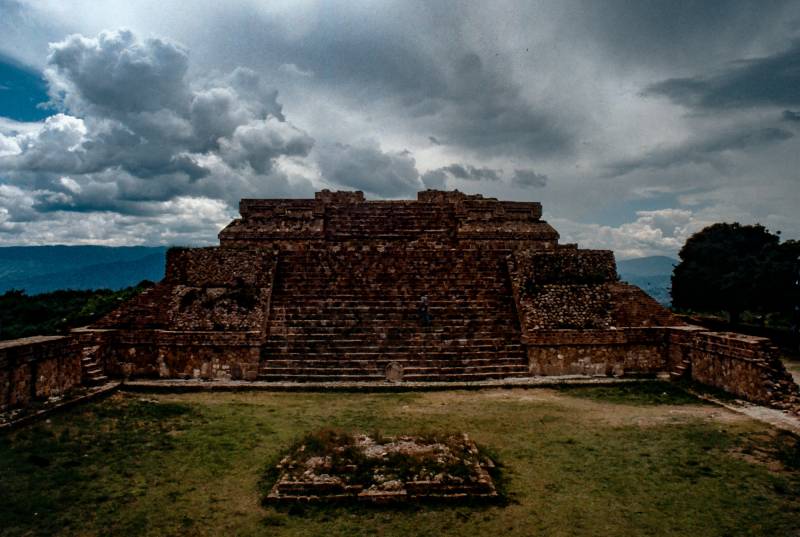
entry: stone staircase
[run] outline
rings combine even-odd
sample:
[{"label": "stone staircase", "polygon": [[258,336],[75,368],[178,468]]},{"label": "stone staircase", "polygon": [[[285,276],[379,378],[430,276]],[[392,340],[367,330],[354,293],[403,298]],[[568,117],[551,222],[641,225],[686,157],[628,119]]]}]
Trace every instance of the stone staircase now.
[{"label": "stone staircase", "polygon": [[378,205],[369,203],[329,208],[326,213],[325,229],[328,239],[341,239],[369,237],[374,238],[413,238],[425,234],[441,234],[447,236],[454,236],[457,223],[451,207],[434,204],[426,204],[402,202],[382,202]]},{"label": "stone staircase", "polygon": [[[459,251],[406,247],[370,247],[336,252],[325,250],[282,253],[278,266],[270,316],[270,334],[263,350],[259,379],[273,381],[379,381],[387,379],[410,381],[465,381],[528,376],[527,356],[520,342],[520,333],[502,253],[476,250]],[[417,310],[422,295],[428,297],[431,324],[424,325]]]},{"label": "stone staircase", "polygon": [[99,360],[98,352],[100,348],[100,345],[85,346],[81,352],[81,370],[82,384],[86,386],[97,386],[108,382],[108,377],[104,374],[102,366]]},{"label": "stone staircase", "polygon": [[680,363],[675,366],[674,369],[669,372],[670,380],[675,381],[691,378],[691,361],[687,358],[683,358]]}]

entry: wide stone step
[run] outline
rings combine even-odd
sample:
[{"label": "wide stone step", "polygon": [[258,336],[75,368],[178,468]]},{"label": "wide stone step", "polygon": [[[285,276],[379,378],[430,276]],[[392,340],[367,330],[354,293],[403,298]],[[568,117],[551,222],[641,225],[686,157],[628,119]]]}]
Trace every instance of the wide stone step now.
[{"label": "wide stone step", "polygon": [[461,290],[444,294],[434,292],[449,288],[440,286],[424,289],[416,288],[406,293],[398,293],[385,289],[368,290],[355,285],[351,288],[334,287],[329,285],[324,285],[317,287],[291,288],[279,286],[275,286],[273,293],[273,299],[279,305],[296,305],[301,307],[308,303],[314,306],[327,303],[334,304],[337,300],[347,306],[368,306],[372,307],[383,304],[397,306],[417,306],[422,296],[427,296],[429,305],[434,306],[446,306],[456,303],[472,303],[489,305],[498,304],[510,304],[513,299],[511,292],[507,289],[487,287],[471,292],[465,292]]},{"label": "wide stone step", "polygon": [[405,263],[402,270],[395,270],[392,265],[364,263],[344,263],[330,266],[318,265],[313,268],[303,268],[295,266],[287,266],[284,270],[277,273],[277,279],[281,281],[294,282],[334,280],[343,281],[354,280],[357,275],[366,277],[371,282],[380,282],[394,277],[398,282],[415,283],[433,283],[437,281],[459,282],[471,288],[482,282],[504,282],[508,280],[506,272],[496,266],[479,268],[475,267],[466,268],[444,264],[438,266],[421,263],[417,265]]},{"label": "wide stone step", "polygon": [[369,363],[399,361],[404,362],[426,362],[459,363],[470,361],[501,362],[506,361],[527,360],[525,352],[461,353],[452,353],[432,351],[425,353],[403,352],[404,351],[367,353],[339,352],[335,351],[319,353],[302,350],[278,352],[265,351],[261,354],[263,362],[276,363],[283,361],[296,362],[304,362],[337,363],[348,362]]},{"label": "wide stone step", "polygon": [[520,378],[529,376],[527,369],[524,371],[515,372],[493,371],[470,373],[418,374],[403,374],[403,381],[410,382],[437,381],[452,381],[471,382],[485,380],[495,380],[509,378]]},{"label": "wide stone step", "polygon": [[377,291],[370,295],[364,293],[351,295],[346,295],[330,293],[329,286],[315,290],[310,290],[306,293],[290,291],[284,293],[278,292],[273,293],[273,307],[300,308],[318,308],[322,307],[339,308],[356,307],[374,309],[374,308],[391,310],[402,309],[415,309],[419,306],[421,296],[429,296],[429,308],[445,308],[466,307],[479,309],[484,308],[504,308],[513,304],[513,298],[511,294],[503,291],[489,291],[482,295],[452,295],[431,300],[429,291],[415,292],[406,296],[394,295],[388,292]]},{"label": "wide stone step", "polygon": [[381,381],[385,380],[385,374],[326,374],[320,375],[268,373],[259,373],[257,378],[262,381],[283,382],[296,382],[300,383],[307,382],[348,382],[371,381]]},{"label": "wide stone step", "polygon": [[[384,320],[391,321],[419,319],[419,311],[416,307],[394,308],[389,309],[377,308],[361,308],[357,309],[338,307],[328,309],[302,308],[273,311],[272,319],[309,321],[318,320],[322,321],[331,319],[344,320]],[[485,306],[481,307],[472,307],[465,305],[456,305],[452,306],[428,308],[428,314],[447,319],[461,319],[481,321],[490,321],[495,319],[498,315],[511,316],[511,311],[507,311],[503,308]]]},{"label": "wide stone step", "polygon": [[109,380],[107,376],[103,375],[98,375],[90,377],[84,379],[83,383],[92,386],[97,386],[105,383]]},{"label": "wide stone step", "polygon": [[[433,378],[440,375],[467,374],[499,374],[508,375],[528,373],[527,365],[502,366],[498,365],[472,366],[463,366],[454,365],[441,367],[412,367],[404,368],[403,377],[422,376]],[[385,375],[384,369],[348,367],[330,368],[296,367],[268,367],[260,370],[258,375],[281,375],[330,376]]]},{"label": "wide stone step", "polygon": [[[302,335],[298,335],[286,337],[273,336],[265,343],[264,348],[287,349],[287,348],[310,349],[316,352],[328,347],[335,349],[354,347],[361,349],[370,349],[375,348],[385,350],[393,349],[402,350],[417,349],[421,350],[430,349],[470,349],[470,346],[450,343],[444,343],[447,337],[457,337],[463,335],[450,333],[437,338],[433,337],[423,338],[416,337],[412,338],[400,334],[381,337],[371,334],[343,334],[339,336],[327,334],[320,335],[318,334],[311,338],[307,338]],[[485,334],[486,338],[508,341],[513,343],[519,341],[519,336],[496,334]]]},{"label": "wide stone step", "polygon": [[441,365],[462,366],[472,365],[477,366],[514,366],[527,364],[527,358],[523,355],[501,357],[497,356],[491,357],[476,357],[452,358],[443,360],[432,357],[424,359],[406,356],[396,356],[389,359],[385,357],[363,359],[348,359],[340,357],[323,359],[317,356],[307,355],[293,355],[265,358],[260,367],[265,368],[301,368],[305,367],[320,368],[336,368],[343,367],[369,369],[384,367],[391,363],[397,363],[405,367],[437,367]]},{"label": "wide stone step", "polygon": [[400,351],[417,351],[421,352],[432,348],[450,350],[469,350],[474,352],[495,351],[501,350],[510,351],[523,351],[519,345],[506,339],[483,339],[487,343],[475,344],[467,344],[460,342],[462,340],[447,340],[443,339],[433,340],[381,341],[358,339],[336,340],[328,339],[308,341],[302,339],[296,340],[288,340],[281,338],[270,338],[264,345],[264,349],[284,349],[289,348],[322,350],[326,347],[335,347],[335,349],[344,351],[351,350],[366,352],[375,352],[384,351],[388,349]]},{"label": "wide stone step", "polygon": [[[304,299],[300,297],[292,297],[283,301],[273,302],[271,310],[275,315],[280,314],[306,315],[321,314],[335,315],[340,314],[371,313],[382,313],[386,314],[416,312],[419,305],[418,300],[412,301],[387,301],[345,300],[333,298],[323,299]],[[481,301],[451,301],[429,303],[429,309],[431,313],[452,311],[489,312],[508,310],[512,308],[511,300]]]},{"label": "wide stone step", "polygon": [[278,360],[334,362],[345,361],[374,362],[409,361],[424,362],[428,361],[447,362],[462,362],[468,360],[505,360],[525,358],[525,354],[521,352],[453,352],[431,350],[424,353],[416,353],[400,351],[378,352],[326,352],[310,353],[299,351],[278,352],[270,353],[265,350],[263,354],[265,361],[271,363]]},{"label": "wide stone step", "polygon": [[426,343],[435,344],[439,341],[454,338],[467,338],[471,335],[484,339],[504,339],[514,342],[519,341],[519,336],[516,332],[500,330],[438,330],[417,333],[412,331],[399,328],[390,329],[383,332],[375,330],[342,330],[334,327],[326,331],[324,327],[314,327],[313,329],[305,330],[294,329],[284,331],[274,330],[269,340],[278,342],[282,340],[287,344],[309,341],[328,343],[339,341],[377,345],[387,345],[409,343]]},{"label": "wide stone step", "polygon": [[431,348],[453,351],[486,352],[525,352],[520,344],[509,343],[502,341],[482,343],[481,344],[465,343],[461,340],[454,340],[430,342],[414,342],[394,344],[375,344],[375,342],[342,343],[334,341],[312,342],[299,341],[289,343],[281,339],[270,339],[264,344],[263,349],[283,349],[290,347],[301,350],[306,348],[321,352],[324,347],[335,347],[338,352],[382,352],[388,349],[393,351],[422,352]]},{"label": "wide stone step", "polygon": [[499,315],[495,317],[486,316],[473,318],[464,315],[444,314],[437,315],[433,312],[430,316],[433,324],[426,326],[422,325],[419,315],[415,314],[404,319],[384,318],[379,317],[373,318],[367,314],[363,314],[352,316],[320,316],[308,319],[304,315],[286,319],[282,314],[277,314],[270,319],[272,326],[286,327],[292,325],[299,327],[314,326],[337,326],[372,325],[383,328],[395,326],[400,328],[409,329],[415,328],[421,330],[443,328],[450,326],[484,326],[488,327],[506,324],[512,325],[515,319],[509,315]]},{"label": "wide stone step", "polygon": [[466,292],[479,290],[485,286],[489,286],[493,288],[506,288],[506,278],[484,278],[477,276],[455,279],[444,277],[432,277],[424,279],[409,278],[396,274],[387,274],[383,276],[369,275],[353,272],[347,275],[316,276],[312,274],[300,275],[295,275],[291,277],[277,277],[278,285],[282,285],[300,290],[306,288],[323,286],[333,284],[341,284],[345,286],[355,285],[355,288],[364,290],[382,287],[385,291],[388,284],[395,285],[394,289],[412,291],[416,289],[436,289],[438,284],[446,284],[452,288]]},{"label": "wide stone step", "polygon": [[[350,375],[322,374],[318,375],[298,374],[279,374],[263,373],[258,376],[259,380],[266,381],[296,383],[319,382],[334,382],[385,381],[385,375],[372,375],[368,374],[360,375]],[[436,375],[420,374],[403,375],[403,381],[410,382],[418,381],[467,382],[486,380],[510,378],[519,378],[528,376],[527,372],[512,373],[500,372],[460,373],[450,373],[444,372]]]},{"label": "wide stone step", "polygon": [[468,328],[474,331],[485,329],[490,330],[494,327],[512,325],[513,319],[505,318],[495,318],[471,319],[458,316],[431,316],[429,325],[423,325],[419,318],[394,319],[390,318],[313,318],[271,319],[271,327],[277,330],[298,333],[319,328],[326,332],[336,329],[343,331],[350,329],[359,329],[367,331],[378,331],[383,332],[394,329],[418,330],[423,331],[429,327],[455,330]]},{"label": "wide stone step", "polygon": [[[423,336],[417,335],[410,336],[402,334],[394,334],[390,337],[379,337],[373,334],[317,334],[310,338],[302,334],[294,336],[271,335],[264,346],[285,347],[290,346],[319,348],[324,345],[333,345],[338,348],[353,346],[360,348],[395,348],[399,349],[416,348],[441,348],[445,347],[460,348],[470,348],[469,344],[453,342],[468,338],[468,334],[456,334],[452,332],[442,332],[434,335],[428,334]],[[519,333],[500,334],[496,333],[475,334],[477,339],[484,342],[491,341],[505,342],[512,344],[519,342]]]}]

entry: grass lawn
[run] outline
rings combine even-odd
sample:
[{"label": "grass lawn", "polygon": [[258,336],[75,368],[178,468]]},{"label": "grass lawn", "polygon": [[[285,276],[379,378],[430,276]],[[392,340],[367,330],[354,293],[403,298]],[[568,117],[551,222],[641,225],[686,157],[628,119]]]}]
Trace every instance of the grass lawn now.
[{"label": "grass lawn", "polygon": [[[376,394],[266,393],[118,394],[106,400],[74,409],[0,437],[0,535],[326,535],[504,535],[693,536],[800,535],[800,445],[797,438],[718,407],[702,404],[667,384],[644,384],[624,387]],[[287,508],[262,507],[260,500],[267,485],[261,477],[300,436],[323,427],[392,434],[463,430],[500,461],[506,502],[485,506],[419,506],[401,508],[337,507]]]}]

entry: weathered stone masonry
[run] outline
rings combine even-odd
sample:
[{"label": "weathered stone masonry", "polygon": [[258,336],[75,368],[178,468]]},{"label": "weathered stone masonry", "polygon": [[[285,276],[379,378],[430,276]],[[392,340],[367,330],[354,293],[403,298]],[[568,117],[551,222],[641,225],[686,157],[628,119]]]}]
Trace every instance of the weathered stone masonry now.
[{"label": "weathered stone masonry", "polygon": [[72,338],[57,336],[44,336],[7,341],[0,341],[0,412],[29,405],[32,401],[61,395],[81,384],[81,366],[80,353]]},{"label": "weathered stone masonry", "polygon": [[[322,192],[313,199],[241,200],[240,216],[220,232],[220,247],[170,250],[165,279],[104,319],[62,341],[66,357],[77,353],[87,381],[87,368],[118,378],[185,378],[290,381],[476,380],[537,375],[652,375],[669,372],[674,378],[686,377],[764,404],[797,405],[797,389],[766,340],[709,332],[687,326],[637,288],[619,281],[612,252],[588,250],[558,243],[558,233],[542,219],[540,203],[505,202],[453,192],[425,191],[414,201],[367,201],[360,192]],[[26,404],[20,393],[37,396],[24,369],[0,355],[0,386],[5,406]],[[424,322],[418,309],[422,296],[427,298],[430,323]],[[55,379],[66,366],[41,365]],[[42,386],[68,384],[41,380]]]},{"label": "weathered stone masonry", "polygon": [[173,249],[168,252],[166,275],[165,279],[95,325],[103,342],[105,368],[112,376],[122,377],[255,379],[258,371],[261,347],[265,339],[276,258],[273,252],[244,249],[197,248],[193,249]]}]

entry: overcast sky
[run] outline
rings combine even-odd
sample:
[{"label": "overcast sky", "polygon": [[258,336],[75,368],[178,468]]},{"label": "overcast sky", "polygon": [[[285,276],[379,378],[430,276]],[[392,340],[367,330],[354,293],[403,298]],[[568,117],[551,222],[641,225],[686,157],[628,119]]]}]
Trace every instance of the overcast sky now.
[{"label": "overcast sky", "polygon": [[136,0],[0,0],[0,244],[215,244],[217,231],[233,217],[241,197],[308,197],[321,188],[363,190],[370,199],[412,198],[423,188],[455,189],[513,200],[542,201],[545,217],[561,232],[563,242],[615,250],[619,258],[659,254],[674,256],[689,234],[717,221],[759,222],[791,239],[800,236],[800,2],[666,1],[378,1]]}]

